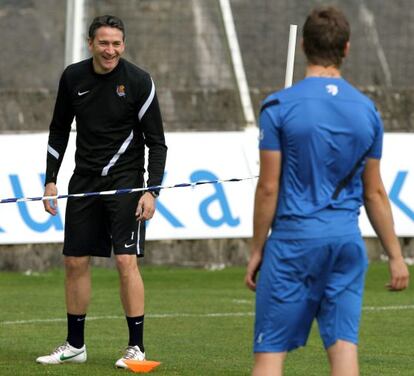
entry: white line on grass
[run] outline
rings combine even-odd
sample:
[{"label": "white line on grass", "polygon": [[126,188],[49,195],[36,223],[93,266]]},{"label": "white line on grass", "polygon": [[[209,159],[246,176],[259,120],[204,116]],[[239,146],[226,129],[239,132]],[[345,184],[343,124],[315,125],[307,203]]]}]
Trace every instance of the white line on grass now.
[{"label": "white line on grass", "polygon": [[[186,317],[205,318],[228,317],[245,317],[254,316],[253,312],[221,312],[216,313],[197,314],[185,313],[177,313],[155,314],[147,314],[146,318],[181,318]],[[28,324],[43,323],[66,322],[66,318],[51,318],[47,319],[18,320],[12,321],[0,321],[0,325],[13,325]],[[407,310],[414,309],[414,305],[401,305],[399,306],[371,306],[363,307],[364,312],[365,311],[377,312],[382,311]],[[125,316],[117,316],[93,316],[87,317],[87,321],[120,319],[125,319]]]},{"label": "white line on grass", "polygon": [[[236,317],[253,316],[253,312],[230,312],[226,313],[218,313],[196,314],[185,313],[155,314],[145,314],[146,318],[171,318],[194,317],[198,318],[223,317]],[[66,318],[52,318],[50,319],[37,319],[27,320],[5,321],[0,321],[0,325],[17,325],[22,324],[43,323],[66,322]],[[125,319],[125,316],[91,316],[87,317],[87,321],[101,320],[120,319]]]},{"label": "white line on grass", "polygon": [[371,306],[363,307],[364,312],[365,311],[375,311],[402,310],[407,310],[414,309],[414,305],[402,305],[398,306],[376,306],[378,307],[373,306],[369,307]]},{"label": "white line on grass", "polygon": [[254,300],[240,299],[233,299],[232,302],[236,304],[250,304],[248,305],[254,304]]}]

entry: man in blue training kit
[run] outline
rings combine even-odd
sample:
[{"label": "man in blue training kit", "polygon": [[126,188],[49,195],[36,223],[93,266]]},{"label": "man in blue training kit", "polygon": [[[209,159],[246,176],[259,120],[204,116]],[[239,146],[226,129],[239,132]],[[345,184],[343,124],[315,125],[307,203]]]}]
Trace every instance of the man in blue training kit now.
[{"label": "man in blue training kit", "polygon": [[[322,7],[312,10],[303,27],[303,49],[307,58],[306,78],[292,87],[270,95],[263,103],[260,118],[260,174],[255,198],[253,243],[245,280],[247,286],[256,292],[256,314],[254,344],[255,360],[253,376],[282,375],[284,362],[287,352],[306,344],[313,320],[317,318],[320,334],[327,352],[333,376],[354,376],[359,374],[357,352],[358,335],[367,258],[363,240],[358,225],[359,208],[364,204],[371,223],[389,257],[390,290],[403,290],[408,286],[409,276],[393,226],[391,209],[380,175],[383,129],[381,119],[373,103],[341,77],[340,66],[349,49],[350,28],[345,16],[335,7]],[[260,267],[260,277],[256,285],[256,276]]]}]

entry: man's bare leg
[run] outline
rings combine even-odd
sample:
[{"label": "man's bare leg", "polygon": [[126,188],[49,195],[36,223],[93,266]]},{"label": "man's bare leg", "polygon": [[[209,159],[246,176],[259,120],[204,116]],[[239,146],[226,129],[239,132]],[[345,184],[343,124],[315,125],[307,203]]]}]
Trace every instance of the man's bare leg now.
[{"label": "man's bare leg", "polygon": [[359,376],[359,371],[358,360],[357,345],[347,341],[339,340],[336,343],[327,349],[327,352],[331,368],[331,376]]},{"label": "man's bare leg", "polygon": [[140,316],[144,314],[144,285],[137,263],[137,259],[135,255],[117,255],[116,258],[120,281],[120,295],[122,303],[126,316],[131,317]]},{"label": "man's bare leg", "polygon": [[81,257],[65,256],[65,272],[66,274],[65,283],[66,305],[68,314],[79,315],[86,314],[89,305],[91,292],[91,281],[89,261],[91,257],[87,256]]},{"label": "man's bare leg", "polygon": [[69,256],[65,256],[65,272],[66,276],[65,281],[65,291],[67,311],[67,325],[68,329],[67,342],[74,347],[80,349],[84,346],[84,337],[85,319],[90,300],[91,290],[91,279],[89,262],[91,257],[87,256],[79,257]]},{"label": "man's bare leg", "polygon": [[128,347],[123,357],[115,363],[116,367],[122,368],[126,368],[125,359],[131,359],[140,361],[145,359],[145,350],[143,342],[144,316],[144,285],[137,263],[137,259],[135,255],[118,255],[116,258],[120,281],[120,295],[126,316],[129,332],[129,336]]},{"label": "man's bare leg", "polygon": [[285,352],[278,353],[255,353],[255,364],[253,369],[252,376],[283,376],[283,369],[284,361],[286,357],[287,353]]}]

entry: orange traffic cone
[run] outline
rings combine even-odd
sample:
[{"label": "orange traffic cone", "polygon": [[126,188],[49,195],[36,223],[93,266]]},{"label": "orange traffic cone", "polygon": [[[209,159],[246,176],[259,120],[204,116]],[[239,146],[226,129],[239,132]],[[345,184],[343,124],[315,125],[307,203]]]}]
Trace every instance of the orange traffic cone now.
[{"label": "orange traffic cone", "polygon": [[146,360],[142,361],[127,359],[125,359],[124,362],[129,367],[127,368],[136,373],[148,373],[161,364],[160,362]]}]

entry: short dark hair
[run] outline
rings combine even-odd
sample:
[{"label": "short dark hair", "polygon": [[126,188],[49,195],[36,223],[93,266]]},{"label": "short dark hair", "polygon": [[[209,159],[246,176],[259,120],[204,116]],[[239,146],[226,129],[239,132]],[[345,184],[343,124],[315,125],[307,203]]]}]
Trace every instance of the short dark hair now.
[{"label": "short dark hair", "polygon": [[88,35],[91,40],[95,37],[97,29],[101,27],[106,26],[119,29],[123,34],[123,40],[125,40],[125,29],[123,21],[119,18],[115,16],[109,15],[103,15],[105,16],[101,16],[95,17],[89,27],[89,30]]},{"label": "short dark hair", "polygon": [[315,8],[311,11],[306,20],[303,27],[303,45],[305,54],[309,63],[315,65],[329,66],[333,65],[339,68],[345,55],[345,51],[346,45],[350,38],[350,28],[349,23],[344,14],[338,8],[331,6],[323,6]]}]

